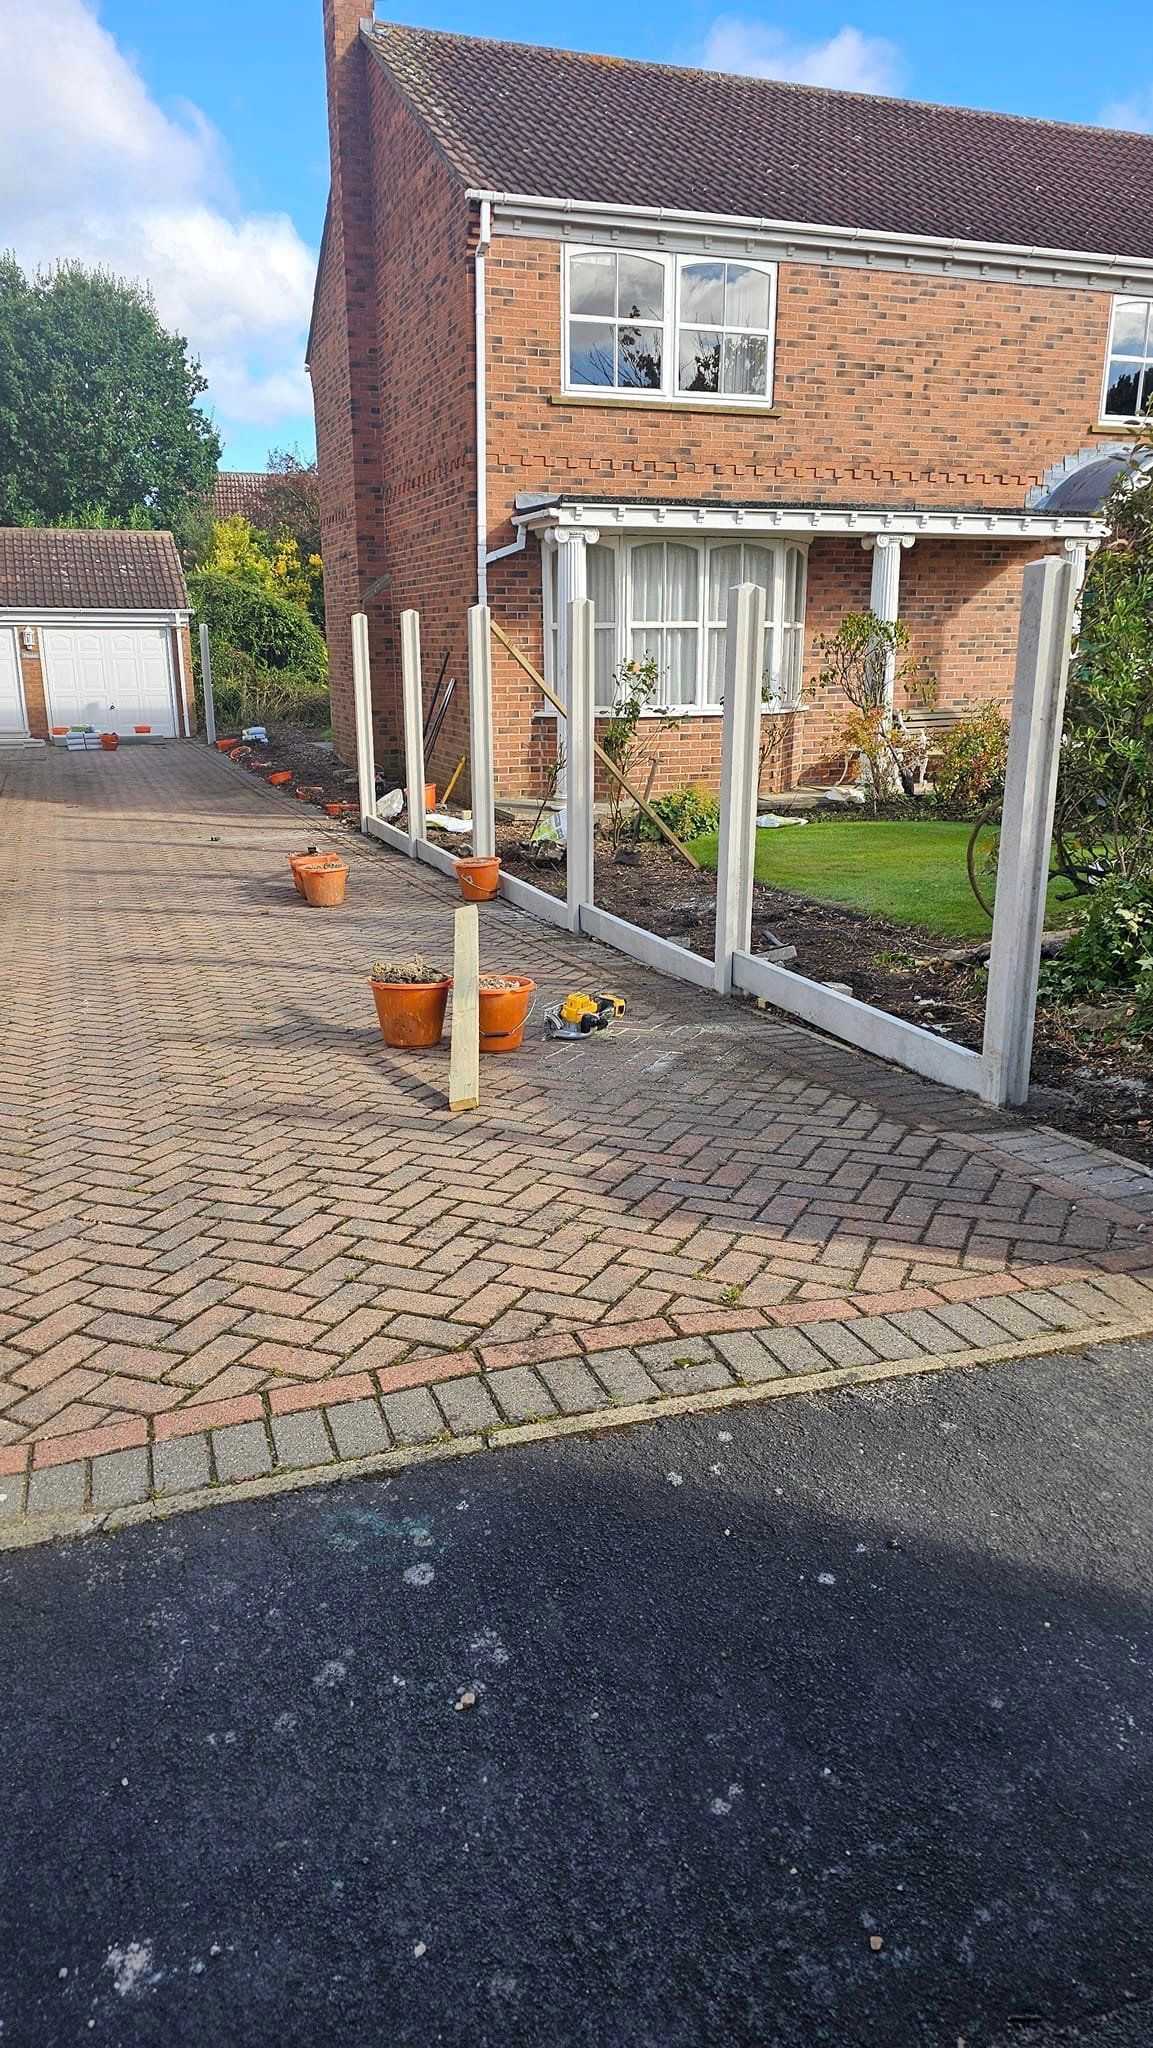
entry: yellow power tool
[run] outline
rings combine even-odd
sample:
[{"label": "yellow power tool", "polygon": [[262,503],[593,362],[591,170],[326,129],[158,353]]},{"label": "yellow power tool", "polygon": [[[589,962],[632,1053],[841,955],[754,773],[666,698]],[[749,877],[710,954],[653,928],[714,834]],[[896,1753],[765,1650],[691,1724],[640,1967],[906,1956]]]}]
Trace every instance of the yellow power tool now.
[{"label": "yellow power tool", "polygon": [[607,1029],[609,1025],[624,1014],[626,1007],[625,999],[615,994],[594,995],[583,991],[572,991],[561,1002],[545,1011],[545,1032],[547,1037],[574,1039]]}]

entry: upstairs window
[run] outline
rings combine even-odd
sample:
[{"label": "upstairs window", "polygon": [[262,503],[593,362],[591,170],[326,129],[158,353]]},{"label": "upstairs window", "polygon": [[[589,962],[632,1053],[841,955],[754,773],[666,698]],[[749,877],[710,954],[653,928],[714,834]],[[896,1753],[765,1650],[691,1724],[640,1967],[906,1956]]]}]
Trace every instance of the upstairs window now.
[{"label": "upstairs window", "polygon": [[640,390],[670,399],[695,398],[721,405],[766,404],[771,400],[775,287],[775,266],[724,259],[590,249],[566,252],[566,388],[575,392],[596,388],[624,393]]},{"label": "upstairs window", "polygon": [[1144,298],[1119,298],[1114,299],[1102,416],[1108,419],[1130,420],[1141,414],[1153,396],[1153,300]]}]

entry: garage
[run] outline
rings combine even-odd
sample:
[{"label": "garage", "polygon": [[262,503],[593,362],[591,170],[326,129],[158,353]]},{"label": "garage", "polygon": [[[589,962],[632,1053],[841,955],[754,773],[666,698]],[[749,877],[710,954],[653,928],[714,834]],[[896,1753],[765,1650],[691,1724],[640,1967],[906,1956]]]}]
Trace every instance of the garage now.
[{"label": "garage", "polygon": [[49,725],[88,725],[129,736],[139,725],[149,725],[154,735],[176,737],[178,730],[170,634],[162,626],[44,628],[41,637]]},{"label": "garage", "polygon": [[44,741],[63,728],[81,727],[126,738],[179,739],[195,729],[187,586],[172,535],[166,532],[63,529],[0,528],[0,745]]}]

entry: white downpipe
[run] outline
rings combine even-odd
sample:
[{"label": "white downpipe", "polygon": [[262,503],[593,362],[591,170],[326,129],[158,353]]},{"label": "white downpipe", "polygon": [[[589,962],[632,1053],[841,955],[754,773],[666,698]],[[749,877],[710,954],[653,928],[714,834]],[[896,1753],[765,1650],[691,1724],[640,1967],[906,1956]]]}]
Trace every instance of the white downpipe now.
[{"label": "white downpipe", "polygon": [[479,234],[474,254],[475,348],[476,528],[477,565],[477,604],[488,607],[488,568],[487,430],[486,321],[486,258],[491,242],[492,207],[487,197],[480,200]]}]

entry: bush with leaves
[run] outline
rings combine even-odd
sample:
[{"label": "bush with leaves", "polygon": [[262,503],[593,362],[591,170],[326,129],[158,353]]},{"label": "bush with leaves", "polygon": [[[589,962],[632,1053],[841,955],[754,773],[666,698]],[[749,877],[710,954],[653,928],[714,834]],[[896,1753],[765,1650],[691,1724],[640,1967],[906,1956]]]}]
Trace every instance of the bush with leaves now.
[{"label": "bush with leaves", "polygon": [[208,626],[215,673],[224,671],[230,651],[240,650],[249,657],[257,671],[297,674],[316,686],[327,684],[327,653],[324,640],[308,615],[287,598],[219,573],[200,570],[189,579],[190,597],[198,618]]},{"label": "bush with leaves", "polygon": [[954,817],[967,818],[1000,801],[1004,792],[1010,722],[998,705],[989,704],[963,718],[943,734],[935,747],[928,767],[939,812]]},{"label": "bush with leaves", "polygon": [[1153,1022],[1153,878],[1143,877],[1114,877],[1094,894],[1085,921],[1055,961],[1042,963],[1040,988],[1046,996],[1058,999],[1128,997],[1141,1017]]},{"label": "bush with leaves", "polygon": [[[681,787],[651,800],[651,807],[675,835],[684,842],[719,829],[720,805],[718,797],[706,788],[698,784]],[[639,827],[640,835],[651,840],[660,837],[656,826],[642,814]]]},{"label": "bush with leaves", "polygon": [[936,700],[936,680],[925,664],[909,655],[910,634],[901,620],[885,621],[872,611],[847,614],[833,635],[816,635],[814,648],[823,665],[816,679],[821,690],[844,696],[851,708],[840,737],[850,754],[860,756],[866,765],[874,811],[880,799],[913,795],[914,779],[903,761],[904,731],[891,699],[899,686],[924,704]]},{"label": "bush with leaves", "polygon": [[[613,708],[600,730],[600,745],[620,775],[633,784],[642,768],[653,765],[653,742],[658,735],[675,727],[677,720],[665,712],[652,717],[643,729],[641,721],[651,709],[662,679],[656,659],[648,655],[642,660],[626,660],[615,674]],[[610,774],[607,789],[610,836],[614,854],[620,851],[628,838],[635,838],[642,813],[629,800],[622,782]]]}]

